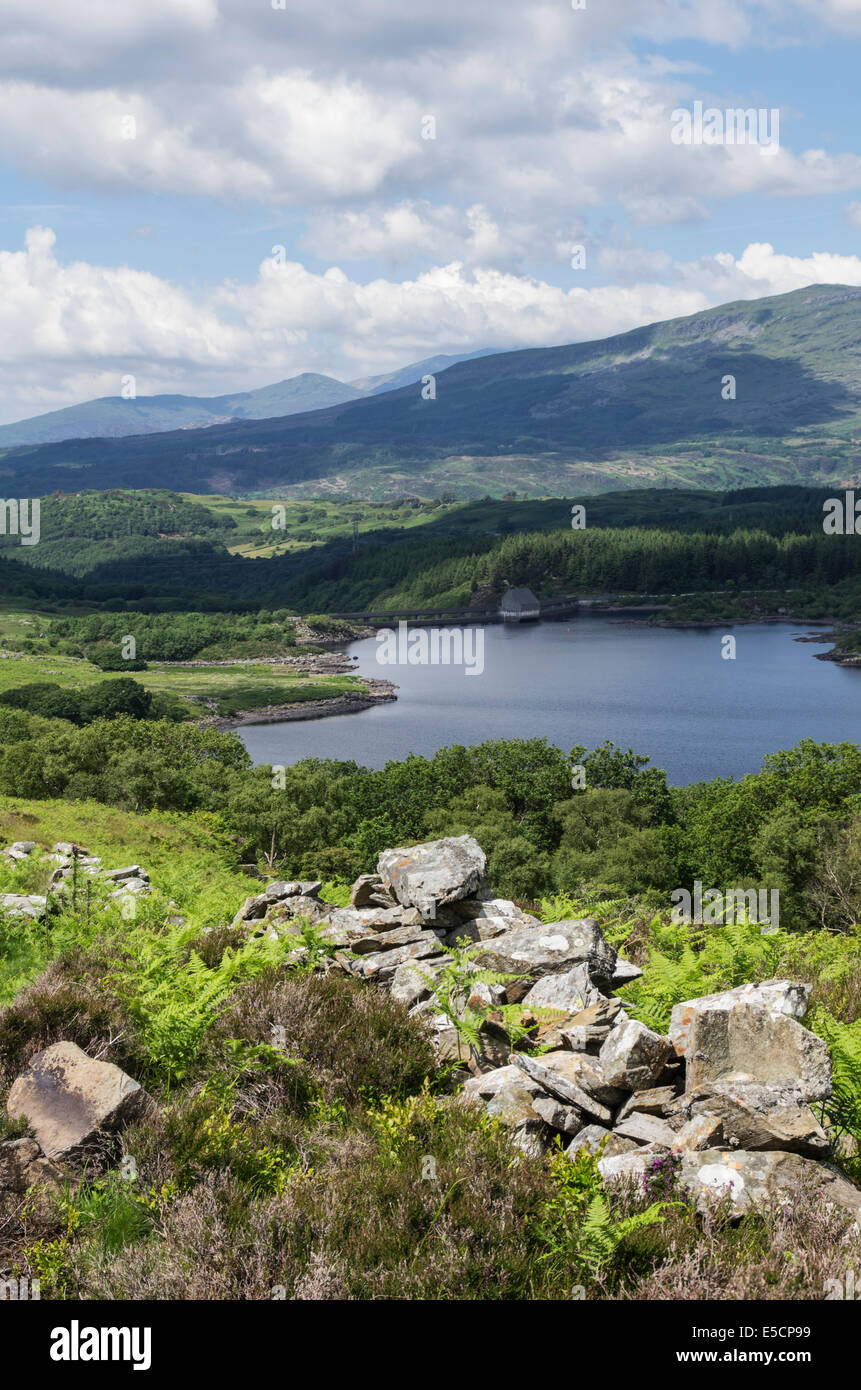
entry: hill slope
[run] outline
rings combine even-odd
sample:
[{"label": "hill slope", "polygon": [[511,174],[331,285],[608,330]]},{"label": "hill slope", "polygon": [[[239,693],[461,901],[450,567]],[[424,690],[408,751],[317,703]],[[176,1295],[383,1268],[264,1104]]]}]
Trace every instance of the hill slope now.
[{"label": "hill slope", "polygon": [[[75,441],[7,452],[0,464],[8,479],[21,476],[23,492],[168,484],[200,492],[278,489],[284,493],[344,493],[372,497],[451,490],[462,497],[515,490],[547,495],[637,485],[721,487],[804,482],[850,482],[860,473],[856,438],[861,432],[861,288],[819,286],[755,301],[741,301],[594,342],[489,355],[459,362],[438,374],[434,400],[424,400],[417,384],[307,413],[120,440]],[[730,374],[735,380],[735,399],[723,399],[722,384]]]},{"label": "hill slope", "polygon": [[313,373],[303,373],[295,377],[256,390],[212,397],[161,394],[126,400],[119,396],[104,397],[6,425],[0,426],[0,447],[57,442],[74,438],[117,437],[224,423],[232,419],[257,419],[323,408],[360,397],[362,392],[331,377]]}]

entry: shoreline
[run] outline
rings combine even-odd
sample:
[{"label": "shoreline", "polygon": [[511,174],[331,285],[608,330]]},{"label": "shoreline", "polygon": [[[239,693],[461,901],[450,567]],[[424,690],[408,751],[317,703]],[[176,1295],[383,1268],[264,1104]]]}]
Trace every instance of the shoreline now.
[{"label": "shoreline", "polygon": [[245,710],[229,716],[217,716],[197,721],[197,728],[213,728],[220,732],[227,732],[243,727],[321,718],[358,712],[397,700],[397,686],[389,681],[366,678],[369,688],[364,691],[351,693],[313,701],[293,702],[280,706],[267,706],[257,710]]}]

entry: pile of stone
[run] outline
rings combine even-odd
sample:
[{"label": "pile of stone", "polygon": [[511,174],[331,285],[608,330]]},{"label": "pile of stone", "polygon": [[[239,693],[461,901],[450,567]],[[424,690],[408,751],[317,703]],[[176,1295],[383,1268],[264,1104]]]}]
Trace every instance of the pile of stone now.
[{"label": "pile of stone", "polygon": [[47,894],[0,894],[0,911],[14,917],[44,918],[47,912],[56,907],[59,898],[71,891],[73,885],[80,876],[96,878],[109,885],[115,885],[108,895],[109,900],[123,900],[149,893],[152,889],[148,873],[138,864],[106,871],[101,857],[90,854],[86,848],[73,842],[56,842],[45,856],[35,842],[21,841],[5,847],[0,853],[15,864],[41,858],[54,865],[50,877]]},{"label": "pile of stone", "polygon": [[[528,1154],[546,1153],[560,1135],[572,1159],[583,1147],[599,1155],[599,1169],[608,1184],[670,1174],[673,1185],[701,1202],[727,1195],[737,1211],[809,1180],[827,1188],[829,1199],[858,1217],[861,1193],[827,1162],[833,1142],[810,1107],[831,1095],[831,1064],[827,1045],[804,1026],[810,987],[782,979],[748,985],[677,1005],[666,1037],[627,1015],[632,1006],[612,992],[643,973],[616,953],[592,918],[545,924],[483,887],[486,859],[475,839],[463,836],[381,853],[375,875],[363,875],[353,886],[350,908],[334,908],[319,899],[319,882],[277,882],[247,902],[235,920],[262,932],[295,931],[297,919],[311,920],[320,938],[336,949],[330,967],[385,985],[413,1013],[425,1017],[441,1060],[461,1062],[464,1101],[481,1106],[511,1129],[515,1143]],[[444,950],[466,938],[471,945],[453,1020],[451,990],[442,1009],[434,984],[451,960]],[[456,1011],[481,1017],[478,1046],[464,1044]],[[513,1046],[503,1009],[520,1003],[523,1042]],[[537,1043],[550,1050],[530,1056]]]}]

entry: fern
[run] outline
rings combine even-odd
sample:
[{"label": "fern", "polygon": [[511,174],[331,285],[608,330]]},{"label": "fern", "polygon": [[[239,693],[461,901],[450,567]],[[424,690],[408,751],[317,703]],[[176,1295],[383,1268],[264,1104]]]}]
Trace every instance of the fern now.
[{"label": "fern", "polygon": [[[823,1114],[838,1134],[850,1135],[861,1147],[861,1019],[847,1025],[834,1018],[826,1009],[820,1007],[813,1011],[810,1021],[812,1030],[828,1044],[831,1051],[833,1070],[833,1084],[832,1095],[822,1106]],[[852,1176],[861,1176],[861,1165],[856,1157],[847,1164],[856,1170]]]}]

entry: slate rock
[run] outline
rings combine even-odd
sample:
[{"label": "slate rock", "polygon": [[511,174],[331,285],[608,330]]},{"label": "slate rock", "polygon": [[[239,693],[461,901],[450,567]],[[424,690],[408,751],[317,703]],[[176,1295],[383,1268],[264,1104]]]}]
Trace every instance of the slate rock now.
[{"label": "slate rock", "polygon": [[718,1199],[729,1195],[733,1210],[741,1214],[757,1204],[777,1201],[790,1210],[802,1189],[812,1189],[838,1210],[843,1211],[857,1223],[861,1218],[861,1191],[831,1164],[816,1161],[793,1152],[752,1152],[716,1148],[697,1152],[683,1153],[678,1185],[703,1209]]},{"label": "slate rock", "polygon": [[427,842],[407,848],[396,848],[383,851],[378,858],[377,871],[385,885],[402,905],[417,907],[425,919],[433,920],[439,908],[469,896],[480,886],[486,871],[486,855],[473,837],[465,835]]},{"label": "slate rock", "polygon": [[608,1083],[629,1091],[652,1088],[660,1076],[672,1049],[667,1040],[636,1020],[627,1019],[610,1033],[599,1054],[600,1065]]},{"label": "slate rock", "polygon": [[786,980],[771,980],[758,985],[748,984],[681,1003],[673,1007],[668,1034],[677,1054],[682,1056],[686,1054],[691,1027],[700,1014],[707,1012],[711,1014],[728,1013],[741,1004],[756,1005],[772,1015],[788,1016],[800,1022],[806,1015],[811,986]]},{"label": "slate rock", "polygon": [[734,1141],[742,1149],[749,1151],[768,1150],[775,1151],[788,1150],[816,1157],[826,1157],[830,1149],[829,1141],[811,1109],[806,1105],[800,1087],[729,1080],[711,1082],[688,1093],[675,1105],[676,1113],[688,1119],[702,1115],[713,1115],[720,1121],[721,1131],[717,1143],[728,1145]]},{"label": "slate rock", "polygon": [[697,1009],[688,1027],[686,1038],[686,1090],[690,1093],[705,1084],[722,1079],[744,1079],[765,1083],[797,1085],[806,1101],[826,1099],[831,1093],[832,1075],[830,1055],[827,1044],[786,1013],[771,1011],[759,1005],[737,1003],[728,1008],[721,1006]]},{"label": "slate rock", "polygon": [[595,919],[575,919],[538,927],[515,928],[493,939],[476,952],[474,959],[482,966],[532,980],[542,976],[570,971],[576,965],[585,964],[593,982],[606,978],[612,974],[616,953],[606,941]]},{"label": "slate rock", "polygon": [[26,1117],[45,1157],[68,1159],[79,1156],[101,1131],[114,1132],[143,1114],[151,1102],[140,1085],[114,1064],[93,1059],[74,1043],[63,1040],[32,1056],[27,1068],[13,1083],[7,1102],[8,1113],[13,1118]]}]

